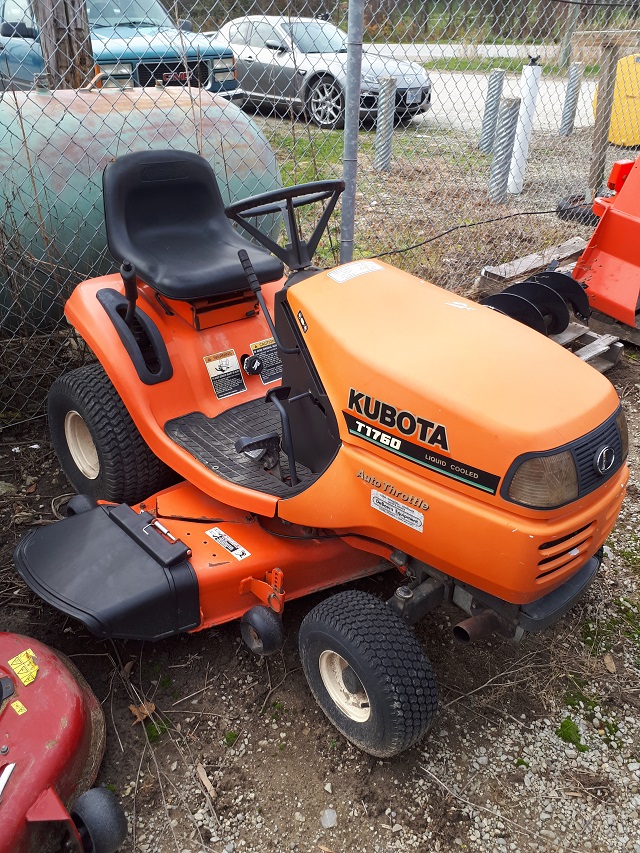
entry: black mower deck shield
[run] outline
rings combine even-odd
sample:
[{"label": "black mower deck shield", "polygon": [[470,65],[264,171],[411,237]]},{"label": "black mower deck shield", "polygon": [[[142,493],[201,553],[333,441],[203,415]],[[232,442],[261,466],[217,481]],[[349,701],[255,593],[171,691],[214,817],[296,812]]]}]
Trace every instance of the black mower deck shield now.
[{"label": "black mower deck shield", "polygon": [[147,513],[136,513],[126,505],[100,506],[30,532],[19,543],[14,554],[17,569],[30,588],[49,604],[80,621],[95,635],[105,638],[155,640],[195,628],[200,622],[198,585],[195,573],[187,558],[187,549],[182,542],[170,543],[153,525],[153,517]]}]

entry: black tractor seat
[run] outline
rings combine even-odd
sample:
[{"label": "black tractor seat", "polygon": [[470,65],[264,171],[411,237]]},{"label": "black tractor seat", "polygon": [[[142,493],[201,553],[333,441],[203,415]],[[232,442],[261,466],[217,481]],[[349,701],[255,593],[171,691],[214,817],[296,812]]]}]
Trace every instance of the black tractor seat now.
[{"label": "black tractor seat", "polygon": [[284,268],[281,261],[237,232],[225,213],[225,207],[214,172],[206,159],[194,153],[169,150],[135,152],[121,156],[107,166],[103,174],[103,190],[107,241],[110,253],[117,262],[129,261],[134,265],[136,276],[166,298],[188,301],[247,290],[247,276],[238,260],[238,250],[246,250],[260,285],[282,278]]}]

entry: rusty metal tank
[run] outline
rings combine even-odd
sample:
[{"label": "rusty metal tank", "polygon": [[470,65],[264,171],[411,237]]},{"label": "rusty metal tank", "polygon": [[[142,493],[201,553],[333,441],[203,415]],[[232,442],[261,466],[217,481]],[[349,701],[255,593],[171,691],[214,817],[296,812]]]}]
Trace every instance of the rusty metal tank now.
[{"label": "rusty metal tank", "polygon": [[[233,201],[282,186],[275,155],[261,131],[237,106],[204,90],[176,88],[66,90],[0,93],[0,338],[51,331],[61,320],[63,303],[76,282],[114,269],[107,251],[102,208],[102,171],[109,160],[132,150],[171,148],[198,152],[208,159],[215,172],[225,201]],[[281,224],[274,215],[264,226],[275,236]]]}]

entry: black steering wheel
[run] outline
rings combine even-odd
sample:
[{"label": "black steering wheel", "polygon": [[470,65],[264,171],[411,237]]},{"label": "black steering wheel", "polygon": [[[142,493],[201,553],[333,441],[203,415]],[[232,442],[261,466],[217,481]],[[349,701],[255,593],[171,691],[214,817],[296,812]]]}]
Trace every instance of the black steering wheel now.
[{"label": "black steering wheel", "polygon": [[[250,197],[231,204],[225,208],[226,215],[254,237],[262,245],[283,261],[293,271],[305,269],[310,265],[317,246],[340,196],[345,188],[344,180],[326,180],[285,187]],[[257,228],[257,226],[247,220],[280,212],[283,216],[289,242],[285,247],[281,246]],[[309,239],[303,240],[298,231],[295,216],[295,209],[322,201],[327,201],[325,208]]]}]

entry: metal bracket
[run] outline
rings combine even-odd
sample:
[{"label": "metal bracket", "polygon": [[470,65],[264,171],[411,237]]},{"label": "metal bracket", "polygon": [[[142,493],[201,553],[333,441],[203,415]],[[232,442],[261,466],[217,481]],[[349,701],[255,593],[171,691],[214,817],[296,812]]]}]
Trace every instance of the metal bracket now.
[{"label": "metal bracket", "polygon": [[275,568],[265,574],[265,580],[260,580],[253,577],[244,578],[240,583],[240,595],[252,593],[274,612],[278,614],[283,612],[286,594],[283,587],[283,573],[279,568]]}]

